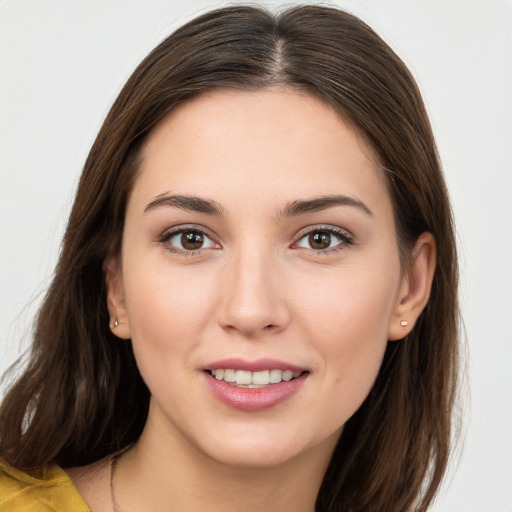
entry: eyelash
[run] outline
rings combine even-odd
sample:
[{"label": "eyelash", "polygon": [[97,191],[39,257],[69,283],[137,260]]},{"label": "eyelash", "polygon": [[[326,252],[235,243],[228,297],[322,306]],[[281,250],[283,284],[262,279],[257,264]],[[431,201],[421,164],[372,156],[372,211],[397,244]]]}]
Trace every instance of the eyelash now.
[{"label": "eyelash", "polygon": [[296,246],[302,240],[312,235],[320,233],[326,233],[335,237],[339,242],[333,247],[322,249],[307,248],[298,246],[299,249],[304,249],[312,251],[318,255],[325,256],[343,250],[348,246],[354,244],[354,237],[347,231],[337,227],[331,226],[316,226],[312,228],[308,227],[299,234],[298,241],[292,244]]},{"label": "eyelash", "polygon": [[201,235],[209,240],[218,247],[220,247],[218,243],[215,242],[210,234],[204,230],[196,226],[179,226],[165,232],[158,238],[158,242],[165,245],[167,250],[172,253],[187,256],[193,256],[199,254],[207,248],[201,247],[199,249],[193,250],[180,249],[175,247],[170,244],[170,240],[174,237],[187,232]]},{"label": "eyelash", "polygon": [[[354,239],[352,235],[343,229],[332,226],[317,226],[312,228],[310,227],[304,229],[299,235],[297,241],[292,244],[292,247],[312,251],[316,254],[324,256],[343,250],[348,245],[354,245]],[[197,234],[207,238],[213,244],[215,244],[216,248],[220,248],[220,245],[214,241],[212,236],[206,231],[196,226],[185,226],[176,227],[163,233],[157,240],[160,244],[165,244],[167,250],[172,253],[187,256],[192,256],[197,255],[206,249],[210,249],[212,247],[201,247],[195,250],[178,249],[169,243],[172,238],[186,232]],[[325,233],[331,235],[338,239],[339,243],[332,247],[324,249],[317,249],[298,246],[298,243],[307,237],[319,233]]]}]

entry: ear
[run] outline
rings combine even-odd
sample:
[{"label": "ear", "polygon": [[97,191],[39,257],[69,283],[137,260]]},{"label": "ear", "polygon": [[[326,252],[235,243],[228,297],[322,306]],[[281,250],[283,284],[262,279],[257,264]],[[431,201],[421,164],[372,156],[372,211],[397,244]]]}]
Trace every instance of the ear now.
[{"label": "ear", "polygon": [[131,336],[124,296],[124,291],[122,274],[122,270],[120,265],[119,258],[110,255],[105,261],[103,266],[105,277],[107,296],[107,306],[110,317],[110,327],[113,333],[118,337],[124,339],[129,339]]},{"label": "ear", "polygon": [[403,277],[388,328],[388,340],[392,341],[402,339],[410,333],[414,325],[429,299],[436,263],[436,247],[435,240],[431,233],[425,232],[418,239],[413,250],[408,272]]}]

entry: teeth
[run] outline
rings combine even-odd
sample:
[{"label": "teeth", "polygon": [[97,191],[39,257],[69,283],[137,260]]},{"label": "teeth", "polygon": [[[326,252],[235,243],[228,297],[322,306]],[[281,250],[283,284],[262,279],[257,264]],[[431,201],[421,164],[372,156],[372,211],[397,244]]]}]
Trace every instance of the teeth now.
[{"label": "teeth", "polygon": [[267,385],[270,383],[270,379],[269,374],[271,373],[268,370],[264,371],[254,372],[252,375],[252,384],[261,385]]},{"label": "teeth", "polygon": [[223,380],[229,383],[233,383],[241,387],[249,387],[253,388],[266,386],[270,384],[276,384],[284,381],[286,382],[299,376],[302,372],[297,372],[295,373],[289,370],[284,371],[277,369],[252,372],[244,370],[226,369],[215,369],[210,371],[214,378],[218,380]]},{"label": "teeth", "polygon": [[232,383],[236,381],[236,375],[235,370],[231,369],[228,369],[224,370],[224,375],[223,380],[227,382]]},{"label": "teeth", "polygon": [[292,379],[293,377],[293,372],[287,370],[285,371],[284,371],[282,375],[282,379],[285,381],[288,381]]},{"label": "teeth", "polygon": [[247,385],[252,384],[252,373],[249,371],[237,370],[235,374],[236,376],[236,380],[235,380],[237,385]]},{"label": "teeth", "polygon": [[271,384],[278,383],[282,380],[282,371],[280,370],[271,370],[269,373],[269,381]]}]

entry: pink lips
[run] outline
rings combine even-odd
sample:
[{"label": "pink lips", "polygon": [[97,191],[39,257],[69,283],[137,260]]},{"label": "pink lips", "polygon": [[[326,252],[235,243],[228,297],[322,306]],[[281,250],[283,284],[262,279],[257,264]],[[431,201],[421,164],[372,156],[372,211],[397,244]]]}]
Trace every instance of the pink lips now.
[{"label": "pink lips", "polygon": [[[260,359],[253,362],[235,358],[214,361],[204,368],[204,375],[209,389],[218,400],[228,407],[242,411],[249,412],[262,411],[273,407],[291,398],[302,386],[309,374],[305,369],[282,361],[271,359]],[[303,372],[300,376],[292,380],[269,385],[259,388],[250,388],[240,387],[215,378],[206,370],[215,369],[226,369],[228,368],[253,372],[274,369],[289,370],[295,373]]]}]

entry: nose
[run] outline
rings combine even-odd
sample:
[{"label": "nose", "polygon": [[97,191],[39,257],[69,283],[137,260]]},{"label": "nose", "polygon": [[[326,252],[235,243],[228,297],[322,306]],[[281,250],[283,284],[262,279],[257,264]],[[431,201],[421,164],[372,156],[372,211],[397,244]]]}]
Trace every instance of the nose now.
[{"label": "nose", "polygon": [[226,267],[224,282],[219,283],[221,298],[218,314],[218,321],[222,328],[228,331],[240,334],[246,337],[257,337],[265,333],[269,334],[280,332],[285,329],[289,322],[290,314],[286,299],[286,289],[279,263],[276,256],[248,250],[233,255]]}]

